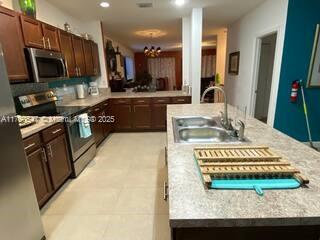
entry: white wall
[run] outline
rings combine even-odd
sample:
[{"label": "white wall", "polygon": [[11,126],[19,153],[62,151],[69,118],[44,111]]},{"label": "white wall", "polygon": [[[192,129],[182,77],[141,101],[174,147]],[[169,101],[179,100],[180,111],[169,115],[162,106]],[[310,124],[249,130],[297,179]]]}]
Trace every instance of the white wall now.
[{"label": "white wall", "polygon": [[222,85],[225,81],[226,60],[227,44],[227,29],[220,29],[217,34],[217,47],[216,66],[216,73],[218,73],[220,75],[221,79],[221,83]]},{"label": "white wall", "polygon": [[228,69],[226,69],[226,77],[225,84],[229,103],[235,105],[243,107],[247,106],[252,115],[254,111],[252,103],[254,98],[253,93],[256,87],[254,84],[254,80],[256,76],[255,67],[257,63],[256,59],[257,48],[258,43],[257,38],[264,36],[271,32],[278,31],[277,43],[271,97],[270,107],[269,111],[270,119],[267,124],[273,125],[280,72],[282,56],[284,41],[286,21],[288,5],[288,0],[268,0],[233,24],[228,29],[228,37],[227,56],[233,52],[240,51],[240,70],[239,75],[235,76],[227,74]]},{"label": "white wall", "polygon": [[183,82],[183,86],[191,86],[192,82],[191,81],[191,70],[190,68],[191,62],[191,16],[187,16],[182,18],[182,46],[183,68],[183,74],[182,78]]},{"label": "white wall", "polygon": [[13,8],[12,4],[12,0],[0,0],[0,6],[2,3],[2,7],[3,5],[4,7],[12,9]]}]

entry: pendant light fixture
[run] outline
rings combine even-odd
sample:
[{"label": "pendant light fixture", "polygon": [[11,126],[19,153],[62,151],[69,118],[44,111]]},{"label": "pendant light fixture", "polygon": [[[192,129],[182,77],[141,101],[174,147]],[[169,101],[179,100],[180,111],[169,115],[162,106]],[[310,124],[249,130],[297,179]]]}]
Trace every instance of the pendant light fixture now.
[{"label": "pendant light fixture", "polygon": [[[145,46],[144,51],[145,56],[154,58],[159,56],[161,53],[161,48],[159,47],[155,48],[154,46],[151,46],[150,50],[148,46]],[[151,34],[150,32],[151,41],[153,37],[153,36],[152,32]]]}]

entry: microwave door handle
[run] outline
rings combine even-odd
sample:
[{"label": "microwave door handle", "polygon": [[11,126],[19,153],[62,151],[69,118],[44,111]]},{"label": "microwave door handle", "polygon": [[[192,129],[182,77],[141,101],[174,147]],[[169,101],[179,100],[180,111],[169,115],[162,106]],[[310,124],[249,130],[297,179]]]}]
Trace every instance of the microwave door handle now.
[{"label": "microwave door handle", "polygon": [[65,78],[67,75],[66,65],[64,61],[65,60],[61,58],[60,60],[63,67],[63,74]]}]

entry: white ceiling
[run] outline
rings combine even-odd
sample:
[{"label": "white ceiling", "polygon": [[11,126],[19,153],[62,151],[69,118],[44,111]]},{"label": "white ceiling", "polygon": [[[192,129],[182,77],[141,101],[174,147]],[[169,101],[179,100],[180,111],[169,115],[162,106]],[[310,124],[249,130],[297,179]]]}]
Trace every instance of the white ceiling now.
[{"label": "white ceiling", "polygon": [[[46,0],[73,16],[85,20],[100,20],[103,22],[104,30],[107,34],[119,42],[136,51],[141,51],[145,45],[156,45],[168,50],[178,49],[181,45],[182,37],[182,17],[190,15],[192,7],[204,7],[204,17],[203,40],[209,46],[215,46],[216,35],[217,29],[225,28],[232,23],[266,0],[186,0],[187,3],[182,7],[176,7],[171,0],[107,0],[110,4],[110,8],[101,8],[99,5],[102,0]],[[142,37],[135,34],[138,31],[148,30],[149,29],[157,29],[165,32],[166,35],[158,38]],[[149,2],[153,3],[153,8],[142,9],[137,7],[136,3],[147,3]]]}]

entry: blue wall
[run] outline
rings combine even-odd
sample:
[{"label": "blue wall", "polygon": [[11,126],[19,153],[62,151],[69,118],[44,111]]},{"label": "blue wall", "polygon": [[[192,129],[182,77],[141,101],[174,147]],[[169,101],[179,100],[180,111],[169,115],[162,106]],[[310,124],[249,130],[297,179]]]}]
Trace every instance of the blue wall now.
[{"label": "blue wall", "polygon": [[[301,97],[301,92],[299,91],[298,103],[294,104],[290,103],[290,93],[292,80],[302,79],[306,85],[308,76],[309,66],[311,58],[316,28],[316,26],[320,21],[320,0],[289,0],[289,4],[286,31],[279,87],[275,121],[275,128],[301,141],[307,141],[308,139],[306,124],[303,109]],[[309,114],[311,129],[313,140],[320,141],[320,89],[306,89],[306,98]]]}]

